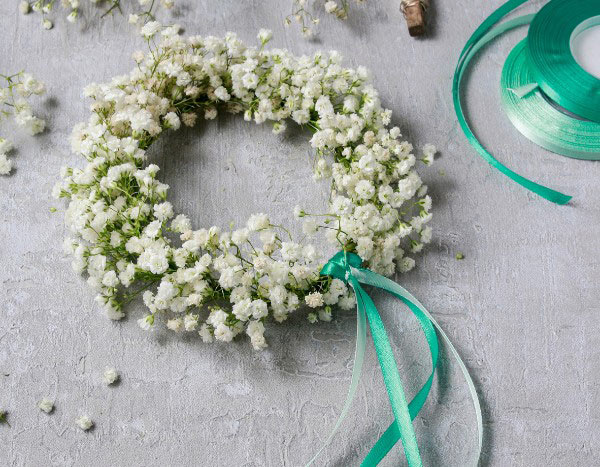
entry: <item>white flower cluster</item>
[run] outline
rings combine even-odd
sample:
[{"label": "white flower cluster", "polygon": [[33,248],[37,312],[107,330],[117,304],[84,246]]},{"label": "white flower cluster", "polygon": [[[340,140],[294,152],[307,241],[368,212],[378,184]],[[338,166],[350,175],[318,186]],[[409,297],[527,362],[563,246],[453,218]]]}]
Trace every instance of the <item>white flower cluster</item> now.
[{"label": "white flower cluster", "polygon": [[[87,86],[85,94],[93,99],[91,119],[73,129],[72,148],[89,162],[83,169],[62,168],[63,181],[54,188],[54,196],[69,198],[65,221],[74,238],[65,240],[65,249],[73,255],[73,269],[88,273],[88,283],[99,292],[97,298],[111,319],[123,318],[123,306],[140,293],[150,313],[138,321],[142,328],[151,329],[159,316],[173,332],[198,332],[204,341],[228,341],[245,331],[255,349],[265,348],[264,324],[269,317],[280,322],[303,304],[315,310],[308,315],[309,321],[330,321],[332,305],[350,310],[355,304],[353,294],[342,281],[318,274],[325,261],[313,245],[295,243],[285,228],[274,224],[265,213],[254,214],[242,228],[223,230],[216,226],[194,230],[188,216],[176,214],[166,198],[168,186],[157,179],[158,166],[146,163],[146,151],[164,130],[194,125],[198,114],[213,120],[219,109],[244,115],[244,119],[258,123],[271,121],[277,134],[288,119],[313,131],[311,142],[316,151],[315,177],[332,179],[331,201],[326,215],[312,216],[299,207],[294,210],[297,217],[305,218],[304,230],[307,235],[323,230],[329,240],[345,250],[358,252],[368,268],[390,275],[397,267],[404,272],[415,264],[404,252],[418,252],[430,238],[430,199],[415,170],[411,144],[400,140],[398,128],[387,129],[392,112],[383,109],[365,70],[344,68],[337,52],[297,58],[285,50],[264,50],[271,33],[262,29],[259,34],[260,48],[247,47],[230,32],[224,39],[213,37],[180,37],[176,26],[164,29],[150,21],[141,31],[151,45],[159,35],[162,41],[147,54],[135,53],[136,68],[130,74],[114,78],[109,84]],[[429,162],[435,149],[428,145],[424,161]],[[174,242],[169,232],[178,234],[181,242]]]},{"label": "white flower cluster", "polygon": [[[81,0],[61,0],[58,2],[55,0],[22,0],[19,4],[19,9],[22,14],[29,14],[31,11],[42,14],[42,27],[47,30],[52,29],[54,25],[52,21],[47,17],[59,3],[64,10],[68,11],[67,20],[72,23],[76,22],[81,13]],[[133,24],[142,24],[149,21],[154,20],[154,7],[158,5],[159,1],[149,0],[138,0],[133,3],[138,3],[142,10],[137,13],[129,15],[129,22]],[[102,18],[110,14],[115,10],[122,12],[121,0],[111,0],[108,7],[101,16]],[[170,9],[174,6],[175,0],[160,0],[160,4],[166,9]],[[101,0],[90,0],[89,3],[100,6],[105,3]]]},{"label": "white flower cluster", "polygon": [[[38,134],[44,130],[45,126],[45,121],[33,115],[31,106],[27,99],[34,95],[41,95],[45,93],[45,87],[43,83],[34,78],[31,74],[22,72],[12,75],[4,75],[0,74],[0,79],[6,84],[0,85],[0,121],[12,115],[15,123],[32,135]],[[12,169],[12,161],[8,159],[7,154],[12,150],[13,146],[11,142],[4,138],[0,137],[0,175],[8,175]]]},{"label": "white flower cluster", "polygon": [[[300,24],[303,35],[307,38],[313,37],[314,32],[312,27],[319,24],[320,20],[310,13],[307,7],[308,0],[292,0],[292,13],[285,18],[285,25],[288,26],[294,21]],[[326,12],[340,19],[344,20],[348,18],[349,4],[349,0],[329,0],[324,2],[324,8]],[[356,0],[356,3],[362,3],[366,0]]]}]

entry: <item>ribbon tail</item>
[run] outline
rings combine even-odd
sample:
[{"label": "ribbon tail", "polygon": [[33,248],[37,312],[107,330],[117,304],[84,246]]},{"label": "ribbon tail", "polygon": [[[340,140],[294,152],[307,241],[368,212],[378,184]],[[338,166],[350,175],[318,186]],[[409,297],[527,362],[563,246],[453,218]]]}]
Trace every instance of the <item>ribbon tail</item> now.
[{"label": "ribbon tail", "polygon": [[357,306],[357,330],[355,352],[350,386],[341,412],[331,432],[326,440],[310,461],[305,466],[309,467],[329,444],[335,435],[348,413],[356,394],[362,370],[366,346],[366,331],[367,327],[366,322],[365,305],[360,295],[355,291]]},{"label": "ribbon tail", "polygon": [[422,467],[422,462],[413,425],[401,380],[384,324],[374,304],[369,296],[360,286],[358,281],[351,274],[350,279],[353,284],[354,290],[360,294],[365,304],[365,308],[375,348],[379,361],[391,406],[395,417],[395,421],[409,467]]},{"label": "ribbon tail", "polygon": [[[466,381],[476,415],[478,434],[478,446],[475,461],[473,465],[478,465],[482,449],[483,431],[482,415],[480,403],[474,383],[466,366],[451,341],[437,321],[413,295],[394,281],[367,270],[362,270],[353,269],[352,272],[361,283],[367,284],[385,290],[404,301],[410,307],[413,312],[417,310],[433,324],[451,353],[458,365]],[[381,453],[385,456],[398,440],[400,436],[393,423],[377,442],[365,459],[370,461],[363,465],[376,465],[383,457],[379,458]],[[417,397],[410,403],[412,404]]]}]

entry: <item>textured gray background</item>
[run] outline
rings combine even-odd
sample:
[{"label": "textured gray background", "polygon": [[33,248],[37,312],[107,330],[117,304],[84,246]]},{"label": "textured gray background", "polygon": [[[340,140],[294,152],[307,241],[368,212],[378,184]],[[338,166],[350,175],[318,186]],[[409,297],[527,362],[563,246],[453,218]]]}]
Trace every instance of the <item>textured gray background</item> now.
[{"label": "textured gray background", "polygon": [[[355,332],[354,312],[345,313],[332,323],[312,326],[299,317],[268,328],[269,350],[254,353],[245,339],[232,345],[203,345],[199,339],[158,332],[146,334],[135,324],[142,307],[133,306],[128,320],[114,324],[101,316],[84,281],[75,275],[61,252],[62,213],[50,214],[50,206],[62,207],[48,196],[62,164],[82,164],[69,150],[67,139],[73,125],[89,115],[80,91],[88,82],[103,81],[132,68],[131,54],[141,43],[121,17],[72,26],[60,19],[54,31],[42,31],[38,17],[18,15],[15,0],[0,3],[0,71],[27,69],[46,81],[50,92],[37,109],[48,121],[50,130],[35,139],[3,127],[17,144],[14,175],[0,179],[0,407],[9,411],[12,428],[0,425],[0,465],[57,466],[303,465],[322,442],[340,410],[350,376]],[[600,165],[547,153],[520,136],[499,108],[498,80],[503,59],[525,31],[514,31],[487,48],[467,81],[468,110],[478,134],[500,159],[524,175],[575,196],[569,207],[551,205],[513,184],[478,158],[456,125],[450,90],[455,60],[468,35],[500,0],[483,3],[478,0],[433,1],[431,36],[421,41],[409,38],[396,0],[368,1],[364,7],[353,7],[349,21],[341,23],[321,12],[320,39],[306,42],[296,29],[281,26],[291,1],[180,1],[178,20],[189,33],[222,35],[230,29],[251,42],[260,26],[274,29],[273,46],[288,47],[298,54],[329,48],[340,50],[349,64],[369,66],[385,104],[391,108],[406,137],[418,146],[430,141],[442,149],[436,165],[423,172],[434,198],[434,241],[419,259],[417,269],[398,279],[421,300],[445,327],[473,373],[483,406],[485,428],[483,466],[558,466],[597,465],[600,457],[600,306],[598,299]],[[244,221],[250,213],[263,210],[290,225],[292,205],[324,206],[325,191],[311,182],[306,136],[292,132],[276,138],[268,128],[226,118],[197,129],[167,135],[152,149],[177,209],[190,213],[196,225]],[[476,443],[473,412],[463,380],[455,365],[443,360],[429,402],[415,423],[426,466],[470,466]],[[392,419],[374,352],[370,347],[358,396],[348,419],[317,465],[355,466]],[[423,339],[413,317],[395,301],[377,297],[409,392],[413,394],[428,372]],[[123,376],[119,386],[107,388],[100,381],[104,366],[113,364]],[[72,421],[84,412],[97,423],[93,432],[81,433]],[[56,399],[56,412],[47,417],[35,405],[45,395]],[[384,465],[404,463],[397,447]],[[465,252],[463,262],[453,258],[457,251]]]}]

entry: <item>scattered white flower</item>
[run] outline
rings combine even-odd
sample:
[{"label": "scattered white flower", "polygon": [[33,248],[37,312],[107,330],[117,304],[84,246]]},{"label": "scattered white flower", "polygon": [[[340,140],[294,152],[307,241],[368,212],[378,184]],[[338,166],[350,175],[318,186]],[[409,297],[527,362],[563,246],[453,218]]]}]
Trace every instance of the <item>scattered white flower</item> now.
[{"label": "scattered white flower", "polygon": [[423,148],[423,157],[421,158],[422,162],[426,164],[426,165],[430,165],[433,163],[436,152],[437,152],[437,148],[433,145],[429,144],[425,144]]},{"label": "scattered white flower", "polygon": [[324,6],[327,13],[334,13],[338,8],[338,4],[334,1],[327,1]]},{"label": "scattered white flower", "polygon": [[91,430],[90,429],[95,425],[89,417],[84,415],[84,416],[79,417],[76,421],[77,426],[82,430],[85,431]]},{"label": "scattered white flower", "polygon": [[0,153],[0,175],[7,175],[11,172],[12,168],[12,161],[11,161],[7,158],[6,154]]},{"label": "scattered white flower", "polygon": [[[79,16],[80,4],[80,0],[63,0],[59,1],[39,0],[23,0],[18,5],[19,11],[23,14],[27,14],[32,10],[37,13],[42,14],[42,26],[46,29],[51,29],[53,25],[52,21],[47,17],[60,6],[69,12],[67,16],[67,21],[71,23],[76,22]],[[139,24],[148,22],[154,18],[159,5],[161,5],[166,9],[171,9],[174,5],[174,0],[151,1],[143,0],[138,2],[143,9],[129,15],[128,20],[130,24]],[[90,3],[101,7],[105,7],[104,11],[99,17],[103,18],[117,10],[121,10],[121,0],[112,0],[109,2],[103,2],[100,0],[90,0]]]},{"label": "scattered white flower", "polygon": [[[44,130],[45,126],[45,121],[33,115],[31,105],[28,99],[33,95],[41,95],[45,93],[45,85],[30,74],[24,72],[20,72],[13,75],[0,75],[0,114],[4,117],[12,115],[17,126],[24,128],[29,134],[34,135]],[[6,139],[0,137],[0,175],[8,175],[12,169],[12,161],[8,159],[7,154],[12,148],[12,144]]]},{"label": "scattered white flower", "polygon": [[24,0],[19,3],[19,9],[22,14],[28,14],[31,10],[30,4],[29,1]]},{"label": "scattered white flower", "polygon": [[[302,33],[305,37],[310,38],[313,34],[312,25],[319,25],[320,19],[314,16],[307,8],[308,0],[292,0],[292,14],[287,16],[284,21],[285,26],[289,26],[292,22],[296,22],[300,24]],[[323,6],[326,12],[338,18],[343,20],[348,17],[349,9],[349,0],[338,0],[339,3],[333,0],[329,0],[324,2]],[[357,0],[356,3],[363,3],[365,0]]]},{"label": "scattered white flower", "polygon": [[38,407],[44,412],[48,414],[52,412],[54,408],[54,403],[51,399],[45,398],[44,398],[38,403]]},{"label": "scattered white flower", "polygon": [[106,367],[104,371],[103,376],[103,380],[106,385],[111,385],[115,383],[119,378],[119,375],[115,368],[110,367]]},{"label": "scattered white flower", "polygon": [[13,146],[11,142],[9,140],[0,137],[0,154],[5,154],[12,150]]}]

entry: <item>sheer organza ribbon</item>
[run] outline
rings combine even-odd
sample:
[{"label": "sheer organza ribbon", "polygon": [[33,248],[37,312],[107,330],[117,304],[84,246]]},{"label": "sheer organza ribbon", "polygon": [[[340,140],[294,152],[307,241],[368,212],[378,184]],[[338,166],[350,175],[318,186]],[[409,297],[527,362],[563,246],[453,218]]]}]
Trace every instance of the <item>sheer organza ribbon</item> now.
[{"label": "sheer organza ribbon", "polygon": [[[325,443],[306,466],[310,466],[330,442],[341,425],[349,410],[358,388],[365,354],[367,329],[368,322],[394,416],[394,420],[363,460],[361,466],[375,466],[382,460],[397,442],[401,440],[409,467],[423,466],[412,421],[423,407],[431,388],[439,355],[439,346],[436,330],[458,364],[465,379],[474,407],[477,421],[478,445],[473,465],[477,465],[481,453],[483,428],[480,404],[473,381],[463,361],[447,336],[436,321],[417,299],[395,282],[369,270],[361,267],[362,261],[358,255],[341,250],[321,269],[321,275],[327,275],[341,280],[351,286],[355,293],[357,306],[357,336],[354,363],[350,386],[340,415]],[[432,367],[430,376],[412,400],[408,403],[384,324],[374,303],[361,285],[369,285],[384,290],[398,298],[407,305],[418,320],[425,335],[431,355]]]}]

